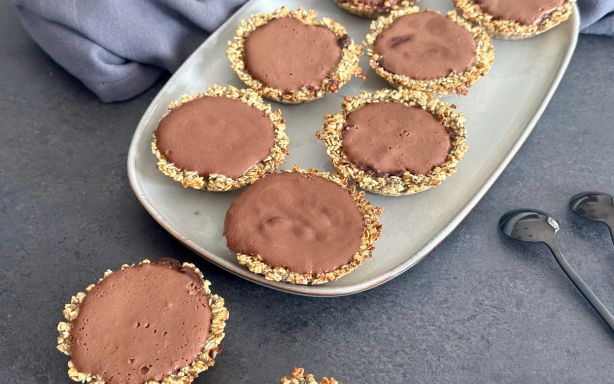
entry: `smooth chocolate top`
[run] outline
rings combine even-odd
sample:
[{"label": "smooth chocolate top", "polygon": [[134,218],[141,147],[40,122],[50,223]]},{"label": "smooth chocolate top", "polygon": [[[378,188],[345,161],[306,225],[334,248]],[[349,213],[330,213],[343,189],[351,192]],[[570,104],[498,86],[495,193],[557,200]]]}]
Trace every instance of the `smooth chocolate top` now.
[{"label": "smooth chocolate top", "polygon": [[271,21],[252,32],[245,41],[245,62],[247,71],[255,78],[267,86],[285,91],[295,91],[304,87],[319,86],[339,62],[342,50],[335,34],[327,28],[322,26],[307,25],[293,17],[282,17]]},{"label": "smooth chocolate top", "polygon": [[342,149],[350,161],[361,168],[377,175],[398,175],[407,170],[415,174],[426,174],[431,171],[433,167],[444,163],[451,146],[450,137],[445,128],[433,115],[418,107],[409,107],[401,103],[391,102],[380,102],[366,105],[350,113],[347,118],[347,126],[342,136]]},{"label": "smooth chocolate top", "polygon": [[544,16],[550,13],[563,4],[565,0],[475,0],[485,12],[498,19],[513,20],[526,25],[532,25],[542,20]]},{"label": "smooth chocolate top", "polygon": [[142,383],[152,380],[160,381],[166,376],[192,363],[205,344],[208,336],[211,322],[211,311],[208,304],[208,298],[203,289],[203,280],[192,269],[182,267],[176,260],[164,259],[159,262],[131,267],[115,272],[96,285],[87,295],[81,304],[78,316],[74,321],[71,332],[71,360],[79,372],[99,375],[107,384]]},{"label": "smooth chocolate top", "polygon": [[173,110],[161,120],[155,134],[157,147],[167,160],[183,170],[195,171],[200,175],[220,174],[235,178],[239,177],[260,161],[264,160],[269,154],[274,143],[275,136],[273,123],[263,112],[238,100],[222,97],[202,97],[184,104]]},{"label": "smooth chocolate top", "polygon": [[232,203],[226,215],[224,231],[229,248],[234,252],[253,255],[259,254],[265,263],[272,267],[285,267],[293,272],[312,274],[332,271],[351,261],[360,247],[364,228],[362,216],[357,204],[348,192],[335,183],[315,175],[283,172],[269,175],[248,188]]},{"label": "smooth chocolate top", "polygon": [[375,42],[374,47],[375,52],[381,55],[380,63],[384,68],[393,73],[407,76],[413,79],[424,80],[448,76],[453,73],[461,73],[469,69],[475,63],[476,49],[476,44],[470,32],[447,17],[431,11],[425,11],[402,16],[397,19],[386,29],[380,33]]}]

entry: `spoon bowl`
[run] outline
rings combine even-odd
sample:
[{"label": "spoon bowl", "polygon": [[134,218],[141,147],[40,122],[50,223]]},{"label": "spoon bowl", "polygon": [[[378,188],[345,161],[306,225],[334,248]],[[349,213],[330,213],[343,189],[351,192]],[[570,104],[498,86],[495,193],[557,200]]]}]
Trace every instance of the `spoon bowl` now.
[{"label": "spoon bowl", "polygon": [[511,238],[519,241],[548,243],[554,240],[555,235],[560,227],[558,221],[542,211],[529,209],[521,209],[511,211],[503,215],[499,222],[499,228],[504,234]]},{"label": "spoon bowl", "polygon": [[571,198],[569,205],[571,210],[577,215],[587,220],[604,222],[608,223],[614,216],[614,198],[610,195],[606,193],[596,192],[586,192],[578,194]]},{"label": "spoon bowl", "polygon": [[608,227],[613,241],[614,243],[614,199],[610,194],[599,192],[585,192],[576,195],[571,198],[569,205],[571,210],[577,215],[587,220],[600,222],[606,224]]}]

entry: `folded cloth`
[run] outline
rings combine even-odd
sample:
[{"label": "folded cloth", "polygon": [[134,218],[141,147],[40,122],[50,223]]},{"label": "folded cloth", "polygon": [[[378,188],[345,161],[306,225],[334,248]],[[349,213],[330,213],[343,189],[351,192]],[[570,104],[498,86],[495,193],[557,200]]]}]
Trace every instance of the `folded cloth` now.
[{"label": "folded cloth", "polygon": [[[127,100],[150,87],[163,71],[174,72],[185,59],[221,24],[246,0],[12,0],[16,5],[24,27],[32,37],[55,61],[80,80],[104,102]],[[614,35],[614,0],[580,0],[583,32]]]},{"label": "folded cloth", "polygon": [[578,2],[581,18],[581,25],[582,33],[600,34],[614,36],[614,0],[579,0]]},{"label": "folded cloth", "polygon": [[42,49],[64,68],[79,79],[104,102],[120,101],[131,98],[149,88],[164,70],[174,72],[193,51],[246,0],[13,0],[19,12],[23,26]]}]

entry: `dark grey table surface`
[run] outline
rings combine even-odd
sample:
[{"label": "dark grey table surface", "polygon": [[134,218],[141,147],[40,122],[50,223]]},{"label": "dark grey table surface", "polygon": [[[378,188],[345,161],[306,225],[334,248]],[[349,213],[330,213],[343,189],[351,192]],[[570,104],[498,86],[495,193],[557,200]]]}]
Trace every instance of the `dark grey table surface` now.
[{"label": "dark grey table surface", "polygon": [[495,228],[499,217],[506,209],[531,205],[548,211],[560,219],[562,226],[559,238],[567,256],[608,306],[614,309],[614,248],[604,227],[576,219],[567,210],[568,197],[582,190],[614,191],[614,38],[582,36],[566,76],[535,130],[501,178],[454,233],[416,267],[381,287],[352,297],[321,299],[292,296],[248,283],[200,259],[167,234],[141,207],[129,188],[125,165],[129,143],[137,122],[165,79],[141,96],[124,103],[104,105],[49,58],[26,36],[8,2],[0,5],[0,323],[0,383],[69,383],[66,373],[67,357],[55,350],[56,327],[64,303],[108,269],[147,258],[170,256],[196,263],[213,283],[214,290],[225,297],[231,314],[224,346],[215,367],[198,379],[198,383],[275,383],[294,366],[304,366],[318,375],[330,374],[351,383],[614,383],[614,335],[579,294],[542,246],[531,247],[504,241]]}]

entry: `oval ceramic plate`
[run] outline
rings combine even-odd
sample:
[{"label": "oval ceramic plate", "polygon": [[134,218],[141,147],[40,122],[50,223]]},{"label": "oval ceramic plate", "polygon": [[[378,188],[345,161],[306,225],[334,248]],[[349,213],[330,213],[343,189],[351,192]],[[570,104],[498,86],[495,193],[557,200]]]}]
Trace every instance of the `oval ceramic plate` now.
[{"label": "oval ceramic plate", "polygon": [[[457,173],[438,187],[413,196],[393,198],[367,194],[367,198],[375,205],[384,208],[382,237],[378,240],[373,257],[351,274],[335,282],[317,286],[302,286],[272,282],[241,267],[228,249],[222,232],[225,213],[230,203],[240,192],[212,193],[183,188],[156,170],[155,159],[150,150],[152,134],[170,101],[178,98],[184,93],[196,93],[213,84],[243,86],[231,69],[225,54],[226,47],[240,21],[253,13],[270,11],[281,5],[317,9],[320,16],[332,17],[346,26],[355,41],[362,41],[368,30],[370,21],[345,13],[328,0],[251,0],[201,45],[170,79],[147,109],[137,128],[129,150],[128,172],[131,185],[138,199],[149,213],[170,233],[207,260],[245,279],[283,291],[312,296],[336,296],[353,294],[370,289],[394,278],[420,261],[459,224],[495,181],[530,133],[544,110],[564,73],[576,44],[579,22],[577,8],[569,21],[535,38],[521,41],[495,41],[495,63],[490,73],[471,88],[468,96],[444,98],[458,106],[458,110],[465,114],[470,148]],[[302,167],[333,171],[323,144],[315,138],[315,132],[323,126],[323,115],[340,111],[342,96],[358,94],[362,89],[371,90],[387,87],[370,69],[367,81],[354,79],[338,93],[314,102],[298,105],[273,105],[281,109],[287,122],[287,131],[291,139],[290,154],[284,168],[297,164]],[[451,2],[422,0],[421,6],[442,11],[450,10]],[[362,67],[368,68],[363,56]]]}]

